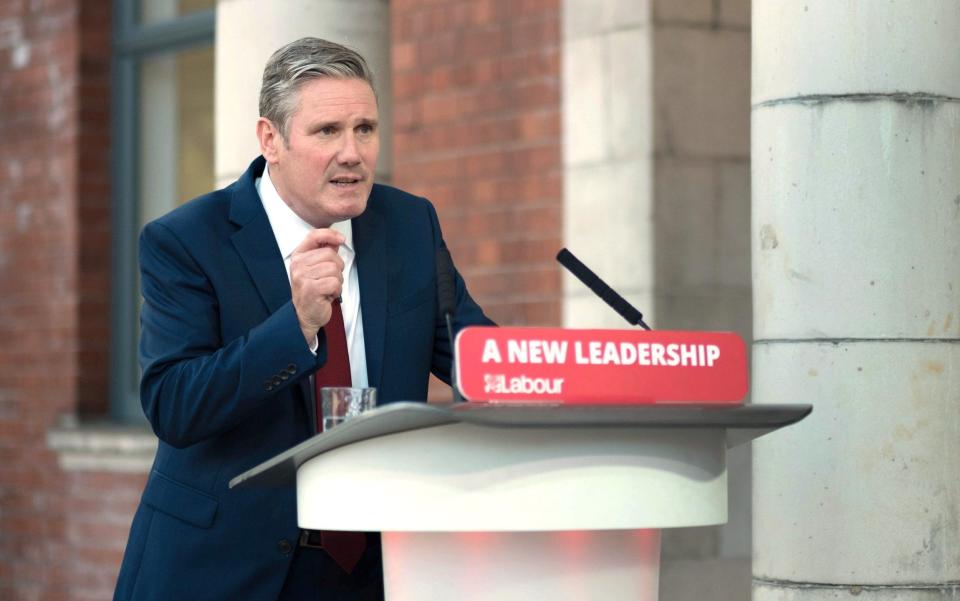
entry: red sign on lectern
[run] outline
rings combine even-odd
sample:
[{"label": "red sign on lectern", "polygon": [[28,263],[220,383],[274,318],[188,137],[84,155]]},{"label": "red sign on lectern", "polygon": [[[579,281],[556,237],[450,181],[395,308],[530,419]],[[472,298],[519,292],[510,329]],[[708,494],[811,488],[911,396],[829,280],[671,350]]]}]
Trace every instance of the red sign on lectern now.
[{"label": "red sign on lectern", "polygon": [[468,327],[456,336],[456,375],[458,389],[468,400],[494,402],[524,402],[537,401],[588,404],[694,403],[739,404],[747,393],[747,366],[745,344],[737,334],[726,332],[613,330],[584,330],[552,328]]}]

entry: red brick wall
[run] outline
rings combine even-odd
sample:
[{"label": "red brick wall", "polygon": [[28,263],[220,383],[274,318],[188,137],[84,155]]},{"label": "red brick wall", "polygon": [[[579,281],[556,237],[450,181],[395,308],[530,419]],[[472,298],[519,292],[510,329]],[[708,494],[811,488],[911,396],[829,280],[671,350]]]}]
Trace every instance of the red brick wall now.
[{"label": "red brick wall", "polygon": [[69,555],[58,562],[63,568],[65,581],[69,583],[71,601],[108,601],[112,597],[132,518],[146,480],[146,474],[125,474],[78,471],[68,473],[66,482],[69,514],[63,534]]},{"label": "red brick wall", "polygon": [[64,476],[57,468],[55,454],[48,448],[45,434],[61,413],[72,411],[77,399],[77,280],[76,161],[77,6],[75,0],[49,0],[40,3],[0,2],[0,208],[0,389],[0,599],[67,599],[64,572],[50,569],[63,562]]},{"label": "red brick wall", "polygon": [[110,111],[111,3],[97,0],[86,0],[80,3],[79,26],[79,55],[80,77],[78,84],[78,146],[76,159],[79,169],[74,211],[79,225],[77,259],[79,273],[78,304],[78,347],[77,412],[82,415],[102,415],[107,413],[110,327]]},{"label": "red brick wall", "polygon": [[[79,61],[81,78],[78,83],[78,149],[76,158],[79,169],[75,205],[78,226],[77,259],[79,274],[78,303],[78,367],[76,413],[82,417],[103,416],[108,413],[111,260],[110,181],[110,81],[111,3],[94,0],[82,0],[79,17]],[[63,534],[70,560],[63,563],[72,601],[107,601],[112,597],[133,514],[145,483],[146,475],[72,471],[66,475],[67,520]]]},{"label": "red brick wall", "polygon": [[561,276],[553,258],[562,243],[562,180],[560,114],[560,0],[395,0],[391,1],[394,108],[394,181],[399,187],[430,198],[437,207],[447,243],[474,296],[500,324],[559,325],[561,318]]},{"label": "red brick wall", "polygon": [[46,436],[63,415],[102,414],[106,411],[109,326],[109,77],[110,37],[109,3],[77,0],[45,0],[41,2],[9,1],[0,3],[0,341],[0,508],[0,600],[110,599],[133,507],[144,477],[61,471]]}]

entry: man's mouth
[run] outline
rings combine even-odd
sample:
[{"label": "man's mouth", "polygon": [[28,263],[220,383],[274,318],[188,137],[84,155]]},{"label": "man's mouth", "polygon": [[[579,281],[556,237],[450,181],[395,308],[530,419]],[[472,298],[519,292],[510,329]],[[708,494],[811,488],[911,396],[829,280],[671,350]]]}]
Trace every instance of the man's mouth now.
[{"label": "man's mouth", "polygon": [[338,187],[349,187],[358,184],[364,179],[360,176],[346,175],[344,176],[338,176],[330,179],[329,181],[333,184]]}]

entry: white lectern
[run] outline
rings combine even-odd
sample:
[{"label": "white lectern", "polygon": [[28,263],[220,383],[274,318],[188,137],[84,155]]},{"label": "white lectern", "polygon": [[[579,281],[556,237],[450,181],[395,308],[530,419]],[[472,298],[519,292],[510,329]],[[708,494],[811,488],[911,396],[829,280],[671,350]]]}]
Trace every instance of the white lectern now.
[{"label": "white lectern", "polygon": [[726,449],[801,419],[811,411],[810,405],[705,406],[701,405],[573,406],[459,404],[441,407],[417,403],[392,403],[317,436],[232,480],[231,486],[297,485],[299,526],[306,529],[382,531],[387,601],[474,600],[657,600],[660,529],[721,524],[727,520]]}]

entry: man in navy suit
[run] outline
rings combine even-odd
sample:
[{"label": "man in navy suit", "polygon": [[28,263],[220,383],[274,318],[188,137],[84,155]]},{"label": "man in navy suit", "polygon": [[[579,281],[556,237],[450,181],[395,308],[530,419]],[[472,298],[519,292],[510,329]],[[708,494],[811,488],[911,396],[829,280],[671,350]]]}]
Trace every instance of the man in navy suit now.
[{"label": "man in navy suit", "polygon": [[[227,489],[230,478],[317,433],[312,378],[327,362],[335,314],[342,320],[352,385],[377,387],[380,403],[426,398],[429,372],[449,381],[452,347],[438,309],[435,255],[445,246],[435,210],[427,200],[372,182],[379,148],[377,102],[369,69],[361,56],[345,47],[315,38],[304,38],[279,49],[270,59],[264,73],[257,133],[262,154],[234,184],[194,200],[144,227],[140,242],[143,303],[140,355],[142,407],[161,442],[133,523],[115,594],[117,600],[372,600],[384,597],[378,536],[369,535],[360,561],[346,570],[296,524],[295,489]],[[455,327],[490,323],[456,274]]]}]

